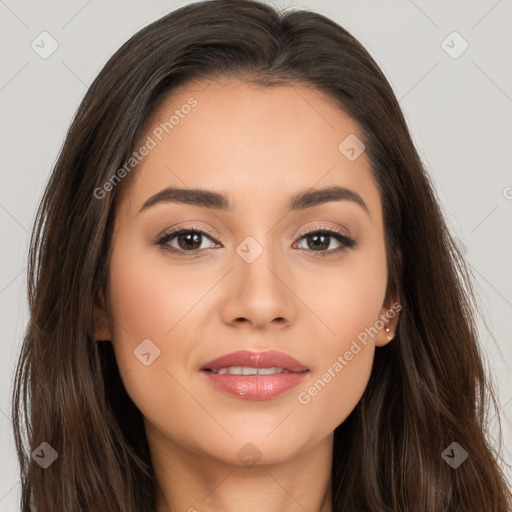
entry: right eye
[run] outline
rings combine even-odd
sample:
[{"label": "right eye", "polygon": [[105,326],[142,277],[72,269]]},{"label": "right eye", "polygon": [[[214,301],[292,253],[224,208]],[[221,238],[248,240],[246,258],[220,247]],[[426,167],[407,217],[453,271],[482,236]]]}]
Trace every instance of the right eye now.
[{"label": "right eye", "polygon": [[[212,246],[208,247],[204,247],[202,242],[204,238],[212,239],[211,234],[201,229],[193,227],[182,227],[164,234],[155,244],[162,246],[162,249],[175,253],[187,253],[193,255],[206,248],[212,248]],[[218,244],[218,242],[214,239],[214,243]],[[171,245],[174,241],[177,245]]]}]

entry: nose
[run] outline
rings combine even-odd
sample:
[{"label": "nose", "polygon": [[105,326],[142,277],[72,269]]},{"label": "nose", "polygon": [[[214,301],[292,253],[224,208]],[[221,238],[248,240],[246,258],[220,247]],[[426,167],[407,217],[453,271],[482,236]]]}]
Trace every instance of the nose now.
[{"label": "nose", "polygon": [[224,322],[234,326],[241,324],[255,329],[276,328],[284,328],[290,325],[295,321],[297,297],[293,294],[293,284],[288,282],[291,278],[290,272],[286,272],[286,265],[277,262],[277,258],[272,257],[270,250],[264,249],[261,255],[254,261],[249,263],[235,254],[234,267],[228,277],[228,282],[221,313]]}]

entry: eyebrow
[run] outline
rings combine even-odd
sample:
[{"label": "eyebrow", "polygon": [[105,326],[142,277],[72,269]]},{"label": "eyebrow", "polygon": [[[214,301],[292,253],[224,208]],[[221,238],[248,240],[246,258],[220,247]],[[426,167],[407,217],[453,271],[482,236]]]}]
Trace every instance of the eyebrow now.
[{"label": "eyebrow", "polygon": [[[232,211],[232,205],[226,194],[214,191],[203,189],[184,189],[171,186],[160,191],[146,200],[139,211],[139,213],[157,204],[171,202],[197,206],[215,210]],[[350,201],[358,205],[370,216],[369,210],[366,204],[359,194],[347,188],[339,186],[330,186],[322,189],[310,189],[297,193],[291,197],[286,206],[286,211],[296,211],[316,206],[333,201]]]}]

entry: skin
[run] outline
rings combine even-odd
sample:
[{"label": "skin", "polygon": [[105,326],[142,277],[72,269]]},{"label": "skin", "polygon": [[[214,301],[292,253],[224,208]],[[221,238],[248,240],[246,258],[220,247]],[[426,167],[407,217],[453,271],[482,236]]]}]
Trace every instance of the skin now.
[{"label": "skin", "polygon": [[[145,125],[145,137],[193,95],[199,104],[145,157],[124,185],[117,209],[106,301],[100,294],[97,315],[97,339],[111,339],[126,390],[144,416],[149,446],[158,482],[158,512],[170,511],[331,511],[331,475],[333,431],[353,411],[367,385],[376,346],[384,346],[396,328],[398,314],[389,321],[390,334],[380,330],[328,384],[306,404],[298,402],[298,393],[311,387],[344,354],[359,334],[379,320],[398,298],[385,301],[387,280],[382,204],[365,154],[350,162],[337,148],[350,133],[362,138],[356,124],[321,93],[298,85],[266,88],[226,79],[202,84],[189,84],[173,91]],[[286,352],[309,367],[310,372],[298,387],[265,401],[242,400],[215,389],[198,370],[202,364],[220,355],[244,348],[258,350],[274,349]],[[224,192],[235,205],[229,212],[170,202],[139,211],[149,197],[170,185]],[[212,230],[215,240],[202,236],[201,254],[193,258],[167,252],[152,241],[166,230],[192,222],[196,228]],[[285,203],[296,192],[333,185],[345,186],[361,195],[370,215],[352,201],[334,201],[286,214]],[[315,246],[299,236],[303,230],[323,226],[339,228],[357,240],[356,247],[334,252],[341,245],[335,238],[327,239],[330,257],[315,257]],[[263,254],[249,264],[234,250],[249,235],[263,247]],[[160,349],[160,356],[146,367],[134,355],[135,348],[148,338]],[[256,465],[248,466],[236,455],[250,441],[260,457]],[[167,243],[185,253],[177,238]]]}]

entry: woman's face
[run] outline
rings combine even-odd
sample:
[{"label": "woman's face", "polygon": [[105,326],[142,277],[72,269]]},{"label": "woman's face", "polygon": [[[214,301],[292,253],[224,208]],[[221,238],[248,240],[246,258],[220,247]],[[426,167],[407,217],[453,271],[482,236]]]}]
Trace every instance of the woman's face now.
[{"label": "woman's face", "polygon": [[[144,416],[148,437],[166,449],[177,448],[235,465],[252,461],[273,462],[284,461],[326,439],[356,406],[369,380],[375,346],[388,342],[381,321],[394,316],[389,325],[392,334],[397,318],[391,302],[384,303],[387,275],[381,201],[356,124],[320,93],[300,86],[258,87],[228,80],[180,87],[171,94],[147,123],[138,151],[139,167],[131,173],[118,203],[110,264],[110,285],[106,295],[111,327],[97,330],[97,338],[111,339],[126,390]],[[201,370],[206,363],[225,354],[240,351],[279,351],[299,360],[307,372],[269,376],[221,374]],[[227,205],[218,199],[192,204],[196,188],[224,197]],[[334,195],[310,193],[331,187],[341,187]],[[260,360],[259,366],[286,366],[285,362]],[[171,231],[186,227],[185,234],[168,236]],[[170,187],[186,192],[161,194]]]}]

